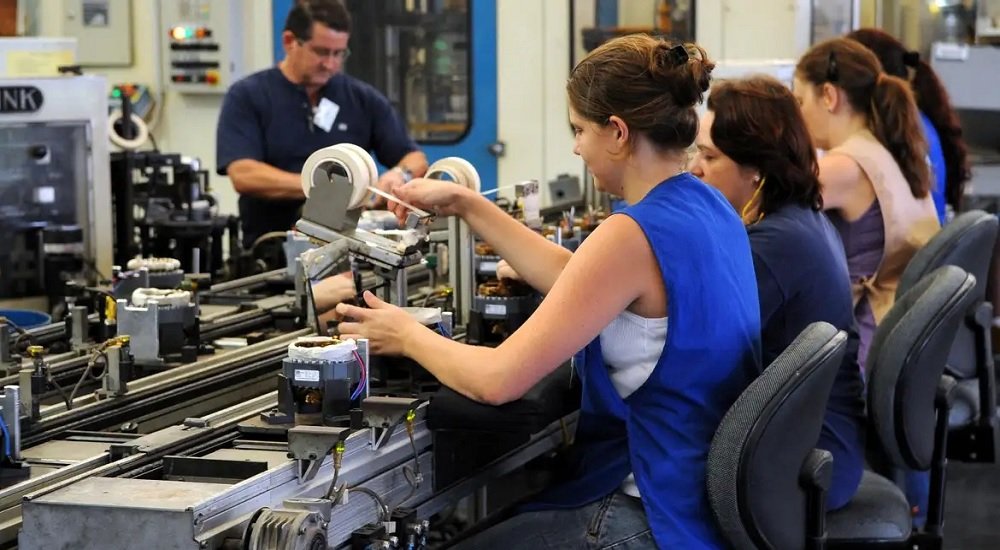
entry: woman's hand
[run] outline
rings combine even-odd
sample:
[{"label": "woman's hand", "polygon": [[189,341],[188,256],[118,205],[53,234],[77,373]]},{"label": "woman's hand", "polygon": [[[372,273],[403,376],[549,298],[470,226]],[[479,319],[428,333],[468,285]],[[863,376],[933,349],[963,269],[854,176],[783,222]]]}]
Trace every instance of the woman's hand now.
[{"label": "woman's hand", "polygon": [[518,281],[524,281],[521,277],[506,261],[501,259],[498,263],[496,269],[496,274],[498,279],[502,279]]},{"label": "woman's hand", "polygon": [[328,277],[320,281],[311,284],[312,288],[313,300],[317,310],[321,313],[325,313],[331,310],[339,303],[352,300],[356,294],[353,276],[352,272],[347,272]]},{"label": "woman's hand", "polygon": [[[422,178],[417,178],[408,183],[394,186],[391,194],[414,206],[431,212],[440,216],[460,215],[467,201],[476,196],[474,192],[453,182]],[[405,223],[408,208],[389,200],[388,209],[394,213],[401,223]]]},{"label": "woman's hand", "polygon": [[369,291],[365,291],[363,297],[370,309],[363,308],[343,303],[335,307],[338,314],[349,321],[341,322],[338,328],[341,338],[368,338],[370,352],[379,355],[406,355],[407,343],[424,327],[401,308],[382,301]]}]

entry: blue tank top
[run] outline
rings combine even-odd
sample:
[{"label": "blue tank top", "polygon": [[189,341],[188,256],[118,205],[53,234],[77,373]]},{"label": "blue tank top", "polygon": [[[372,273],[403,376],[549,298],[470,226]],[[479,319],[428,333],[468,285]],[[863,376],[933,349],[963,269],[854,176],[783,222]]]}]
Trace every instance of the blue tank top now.
[{"label": "blue tank top", "polygon": [[723,416],[756,373],[760,354],[760,322],[755,275],[746,230],[723,195],[686,172],[662,182],[637,203],[620,212],[634,219],[642,229],[656,257],[668,295],[669,330],[662,353],[647,382],[623,400],[614,388],[597,338],[579,354],[576,365],[584,387],[576,440],[577,459],[574,479],[545,493],[531,509],[580,507],[616,491],[629,473],[633,472],[656,544],[662,548],[723,548],[725,544],[710,511],[705,484],[705,467],[710,443]]},{"label": "blue tank top", "polygon": [[921,112],[920,114],[925,138],[928,145],[928,157],[933,177],[931,193],[938,215],[939,221],[943,227],[946,221],[946,194],[946,166],[938,132],[928,117]]}]

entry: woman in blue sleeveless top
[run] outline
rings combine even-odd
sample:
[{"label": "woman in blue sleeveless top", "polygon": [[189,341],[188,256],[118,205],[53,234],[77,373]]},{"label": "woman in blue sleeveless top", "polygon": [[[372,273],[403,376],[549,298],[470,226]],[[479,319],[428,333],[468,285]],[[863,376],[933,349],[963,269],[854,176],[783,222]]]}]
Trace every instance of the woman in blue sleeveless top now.
[{"label": "woman in blue sleeveless top", "polygon": [[746,224],[756,271],[762,326],[763,367],[767,367],[811,322],[825,321],[848,333],[848,346],[829,397],[817,447],[830,451],[833,456],[833,478],[826,498],[829,511],[846,505],[858,489],[864,464],[864,385],[857,359],[859,337],[854,327],[852,298],[845,252],[835,228],[823,212],[816,154],[792,90],[773,78],[762,76],[736,80],[729,80],[713,85],[696,143],[698,151],[690,171],[724,193]]},{"label": "woman in blue sleeveless top", "polygon": [[692,44],[674,45],[642,34],[613,40],[591,52],[571,73],[567,87],[575,148],[593,175],[597,188],[623,198],[629,206],[604,221],[572,254],[513,220],[485,198],[448,182],[417,180],[393,190],[400,199],[443,215],[460,215],[478,236],[491,244],[527,282],[547,295],[533,316],[497,348],[467,346],[433,334],[398,309],[365,294],[370,310],[340,304],[338,312],[356,321],[339,325],[343,335],[369,338],[374,353],[406,355],[416,360],[446,385],[477,401],[499,404],[520,398],[530,387],[583,348],[582,360],[577,363],[584,389],[575,446],[577,462],[571,480],[544,493],[529,509],[467,541],[467,548],[720,548],[725,546],[709,508],[705,486],[705,464],[712,437],[722,417],[758,369],[760,328],[755,278],[748,240],[742,223],[722,194],[685,171],[686,153],[698,130],[695,108],[708,87],[713,66],[702,49]]}]

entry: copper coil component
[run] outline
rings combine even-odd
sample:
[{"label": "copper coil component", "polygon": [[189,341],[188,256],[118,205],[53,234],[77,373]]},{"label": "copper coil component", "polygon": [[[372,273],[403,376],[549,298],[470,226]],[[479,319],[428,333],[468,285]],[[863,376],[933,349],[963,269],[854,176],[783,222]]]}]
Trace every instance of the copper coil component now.
[{"label": "copper coil component", "polygon": [[478,295],[488,297],[507,297],[522,296],[526,295],[530,292],[530,288],[525,284],[519,281],[490,279],[485,282],[480,284],[478,288]]}]

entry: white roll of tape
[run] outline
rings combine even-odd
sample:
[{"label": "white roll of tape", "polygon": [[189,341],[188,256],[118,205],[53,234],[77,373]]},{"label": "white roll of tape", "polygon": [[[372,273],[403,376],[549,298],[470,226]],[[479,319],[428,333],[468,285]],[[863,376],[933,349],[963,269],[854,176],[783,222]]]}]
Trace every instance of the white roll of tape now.
[{"label": "white roll of tape", "polygon": [[157,258],[134,258],[128,261],[126,266],[129,271],[135,271],[144,267],[153,272],[170,271],[174,271],[181,268],[181,262],[173,258]]},{"label": "white roll of tape", "polygon": [[298,338],[288,346],[288,358],[295,360],[317,360],[343,362],[351,360],[357,348],[356,342],[351,339],[343,340],[336,344],[334,338],[319,336]]},{"label": "white roll of tape", "polygon": [[444,175],[450,177],[454,182],[478,193],[481,187],[481,181],[478,172],[473,165],[464,159],[457,157],[447,157],[437,161],[430,166],[427,172],[426,177],[434,179],[442,179],[440,176]]},{"label": "white roll of tape", "polygon": [[403,310],[420,323],[425,326],[432,326],[442,322],[442,308],[418,307],[404,307]]},{"label": "white roll of tape", "polygon": [[304,194],[308,199],[312,188],[315,173],[320,170],[329,170],[332,163],[341,167],[347,174],[347,178],[351,182],[353,189],[348,208],[353,209],[364,205],[369,193],[368,187],[377,181],[377,168],[370,154],[362,148],[353,144],[343,143],[321,149],[310,155],[306,161],[301,172],[301,184]]},{"label": "white roll of tape", "polygon": [[114,126],[123,118],[123,114],[121,110],[115,110],[109,115],[108,122],[108,133],[110,141],[118,147],[124,150],[136,150],[143,146],[147,141],[149,137],[149,130],[143,119],[133,112],[130,118],[137,129],[137,136],[132,139],[126,139],[117,133]]},{"label": "white roll of tape", "polygon": [[132,295],[132,305],[139,307],[144,307],[151,301],[156,301],[160,306],[171,307],[177,307],[189,304],[191,300],[191,294],[189,291],[177,290],[169,290],[150,288],[139,288],[134,291]]}]

